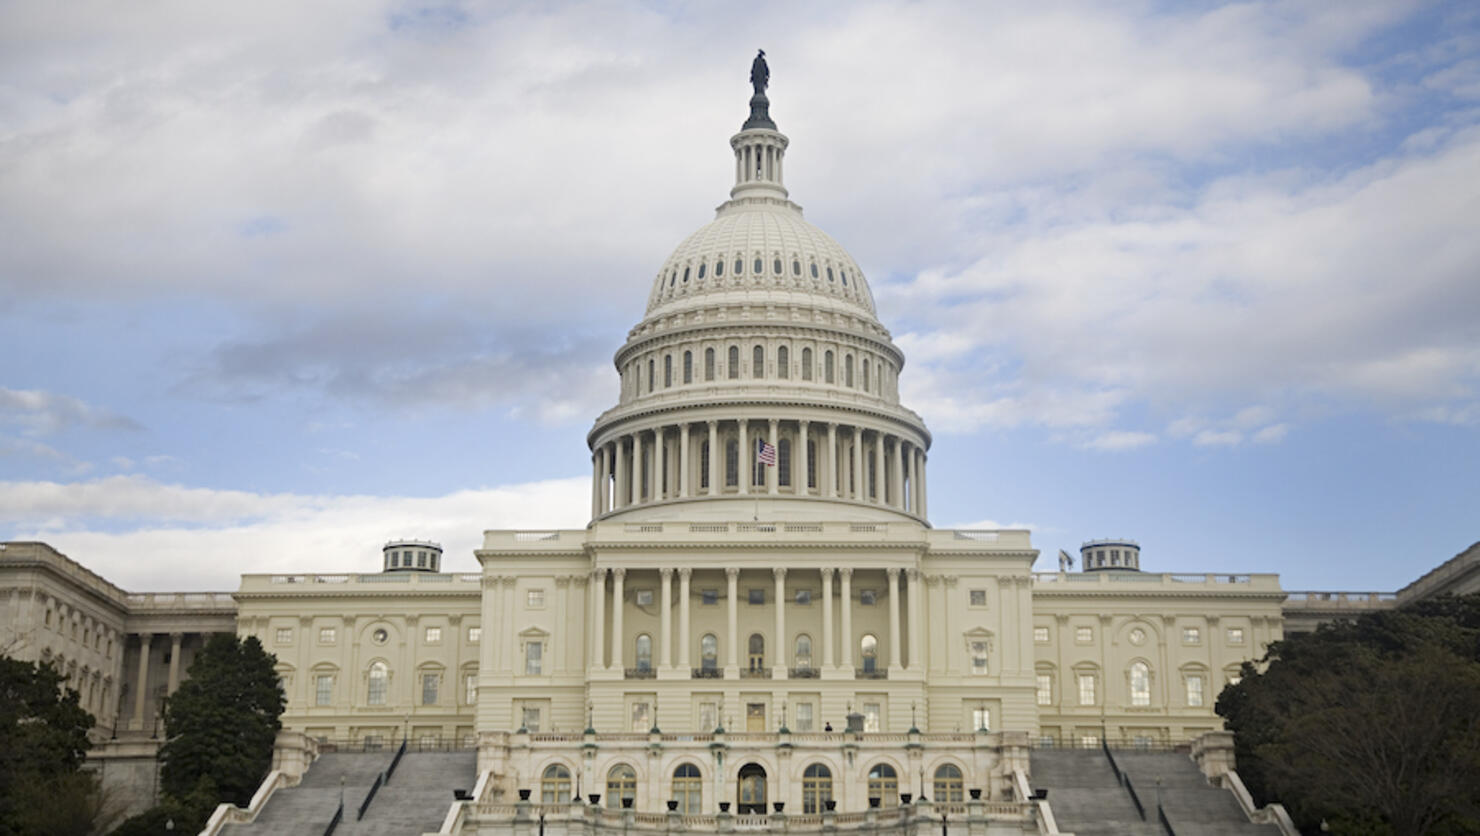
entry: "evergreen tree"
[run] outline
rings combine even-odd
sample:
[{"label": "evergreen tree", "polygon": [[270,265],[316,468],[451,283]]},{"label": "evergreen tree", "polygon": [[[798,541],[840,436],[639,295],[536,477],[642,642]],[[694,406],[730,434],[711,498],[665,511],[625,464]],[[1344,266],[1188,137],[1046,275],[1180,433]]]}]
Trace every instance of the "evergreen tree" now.
[{"label": "evergreen tree", "polygon": [[78,691],[63,687],[63,676],[48,663],[34,664],[0,656],[0,836],[31,836],[35,834],[85,834],[91,832],[99,796],[93,777],[79,771],[90,744],[87,734],[95,719],[81,707]]},{"label": "evergreen tree", "polygon": [[213,634],[189,668],[189,677],[166,703],[165,716],[167,740],[160,750],[163,762],[161,789],[176,801],[198,796],[203,779],[213,785],[218,801],[245,806],[270,769],[275,739],[286,702],[274,667],[276,658],[265,652],[255,636],[242,640],[231,634]]}]

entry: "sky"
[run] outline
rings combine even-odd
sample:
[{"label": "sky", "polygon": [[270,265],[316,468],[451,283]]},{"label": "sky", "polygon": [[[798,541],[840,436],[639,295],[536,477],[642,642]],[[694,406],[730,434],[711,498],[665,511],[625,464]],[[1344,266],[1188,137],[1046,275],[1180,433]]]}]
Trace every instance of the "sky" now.
[{"label": "sky", "polygon": [[1279,572],[1286,590],[1395,590],[1480,538],[1480,6],[1466,2],[1240,2],[457,3],[24,0],[0,4],[0,540],[43,540],[130,591],[234,589],[242,572],[378,570],[384,541],[407,536],[444,543],[447,569],[472,572],[483,529],[581,527],[589,520],[590,422],[618,396],[612,355],[642,316],[652,279],[669,253],[727,197],[733,166],[728,140],[747,115],[749,61],[767,50],[773,118],[790,138],[786,183],[808,218],[848,248],[870,279],[881,318],[906,356],[900,394],[932,429],[929,511],[937,527],[1031,527],[1042,571],[1089,538],[1133,537],[1152,572]]}]

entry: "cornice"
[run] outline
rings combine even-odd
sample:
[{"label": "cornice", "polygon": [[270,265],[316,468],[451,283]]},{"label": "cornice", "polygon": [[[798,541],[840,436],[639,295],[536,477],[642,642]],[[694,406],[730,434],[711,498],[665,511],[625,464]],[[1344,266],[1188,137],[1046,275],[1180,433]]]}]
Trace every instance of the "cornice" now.
[{"label": "cornice", "polygon": [[[768,318],[757,319],[706,319],[701,322],[686,322],[679,326],[629,334],[627,341],[613,354],[613,360],[618,369],[633,355],[660,347],[666,343],[681,344],[711,338],[700,335],[738,335],[748,338],[783,336],[806,339],[832,338],[839,342],[850,340],[872,347],[889,356],[897,368],[902,368],[905,360],[902,350],[893,343],[888,330],[880,326],[882,334],[872,334],[836,324],[806,320]],[[717,336],[712,339],[725,339]]]},{"label": "cornice", "polygon": [[[691,399],[644,406],[614,407],[597,418],[587,436],[588,449],[594,450],[598,443],[609,443],[612,439],[605,435],[652,430],[658,425],[669,426],[684,423],[698,424],[707,423],[708,418],[694,417],[681,421],[674,420],[658,422],[645,426],[622,426],[674,413],[693,412],[717,407],[738,408],[752,407],[808,409],[819,409],[837,413],[841,416],[854,415],[867,417],[908,429],[928,451],[933,437],[917,414],[902,405],[882,408],[865,404],[837,402],[825,399],[806,399],[798,397],[764,397],[745,395],[738,397],[704,398],[697,395]],[[845,420],[807,419],[815,423],[836,423],[842,425],[854,425]],[[715,420],[737,420],[736,416]],[[878,429],[860,424],[862,429]],[[776,415],[780,419],[796,419]]]}]

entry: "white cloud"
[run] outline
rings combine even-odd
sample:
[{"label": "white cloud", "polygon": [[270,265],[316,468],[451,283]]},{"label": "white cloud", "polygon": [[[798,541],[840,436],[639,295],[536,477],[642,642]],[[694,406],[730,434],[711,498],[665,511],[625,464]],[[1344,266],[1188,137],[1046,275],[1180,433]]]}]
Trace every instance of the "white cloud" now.
[{"label": "white cloud", "polygon": [[1271,444],[1281,442],[1289,432],[1289,424],[1281,423],[1267,426],[1260,429],[1252,435],[1251,442],[1258,444]]},{"label": "white cloud", "polygon": [[35,436],[52,435],[71,427],[82,426],[94,428],[135,430],[141,427],[131,419],[93,406],[76,397],[38,390],[19,390],[0,387],[0,426],[6,425],[15,426],[28,435]]},{"label": "white cloud", "polygon": [[1130,431],[1110,431],[1098,435],[1083,445],[1089,449],[1113,452],[1134,449],[1152,444],[1157,441],[1157,436],[1151,433]]},{"label": "white cloud", "polygon": [[44,540],[126,590],[193,589],[234,590],[242,573],[305,571],[378,571],[382,543],[403,536],[442,542],[448,571],[478,571],[472,550],[482,544],[479,532],[493,528],[580,528],[589,516],[589,478],[574,478],[465,490],[434,497],[387,497],[336,495],[262,494],[161,484],[139,476],[121,476],[72,484],[0,482],[0,519],[13,540]]},{"label": "white cloud", "polygon": [[1200,446],[1238,446],[1243,440],[1243,433],[1232,430],[1222,431],[1204,430],[1193,436],[1193,444]]}]

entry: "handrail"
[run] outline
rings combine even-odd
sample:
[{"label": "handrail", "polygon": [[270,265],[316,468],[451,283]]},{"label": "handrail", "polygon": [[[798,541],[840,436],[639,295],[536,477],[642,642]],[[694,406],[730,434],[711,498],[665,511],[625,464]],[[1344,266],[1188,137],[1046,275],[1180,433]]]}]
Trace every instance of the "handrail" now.
[{"label": "handrail", "polygon": [[384,773],[377,774],[375,781],[359,806],[357,814],[357,820],[361,820],[384,781]]},{"label": "handrail", "polygon": [[342,795],[335,813],[325,830],[323,836],[332,836],[342,820],[344,808]]},{"label": "handrail", "polygon": [[1168,836],[1176,836],[1176,833],[1166,816],[1164,809],[1158,800],[1157,810],[1160,823]]},{"label": "handrail", "polygon": [[406,750],[407,742],[404,737],[402,742],[395,754],[394,754],[388,767],[384,773],[385,783],[388,784],[390,779]]},{"label": "handrail", "polygon": [[1135,790],[1129,776],[1120,769],[1102,734],[1101,739],[1102,749],[1119,783],[1127,790],[1142,822],[1146,820],[1146,813],[1144,807]]}]

